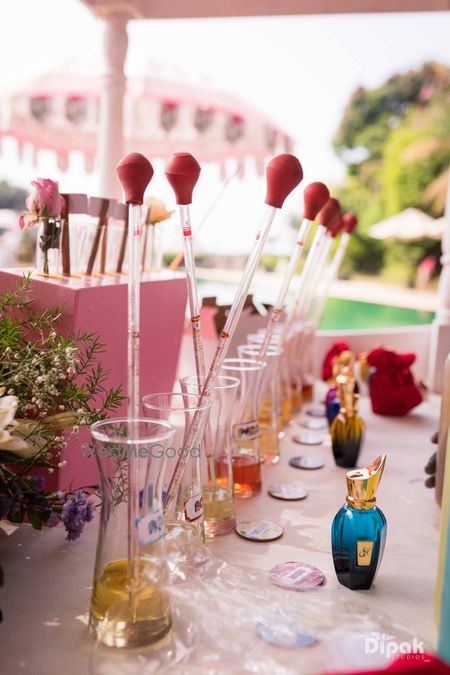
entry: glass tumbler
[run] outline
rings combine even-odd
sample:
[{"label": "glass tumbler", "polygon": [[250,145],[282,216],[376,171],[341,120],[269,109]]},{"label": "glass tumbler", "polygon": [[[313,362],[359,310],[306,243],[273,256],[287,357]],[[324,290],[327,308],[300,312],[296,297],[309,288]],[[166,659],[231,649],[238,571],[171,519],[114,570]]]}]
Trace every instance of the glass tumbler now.
[{"label": "glass tumbler", "polygon": [[[261,492],[261,477],[259,431],[258,402],[263,373],[267,362],[250,359],[231,358],[225,359],[222,369],[222,375],[237,377],[241,383],[232,416],[232,449],[231,460],[233,475],[234,495],[239,498],[248,498]],[[229,463],[225,457],[216,461],[216,473],[218,480],[224,479],[229,473]]]},{"label": "glass tumbler", "polygon": [[198,447],[189,448],[186,444],[189,430],[195,414],[201,411],[206,412],[202,424],[204,431],[212,401],[206,400],[200,405],[200,397],[194,394],[165,392],[146,395],[142,400],[144,414],[150,418],[166,420],[175,430],[171,448],[167,450],[167,462],[163,489],[165,494],[169,488],[177,463],[182,456],[188,457],[182,479],[175,498],[165,515],[166,531],[166,547],[171,581],[184,580],[196,572],[203,563],[203,556],[199,554],[199,549],[204,540],[204,518],[200,463],[203,440],[202,436]]},{"label": "glass tumbler", "polygon": [[301,366],[302,388],[302,396],[303,402],[307,403],[312,401],[314,397],[314,378],[312,372],[312,358],[313,344],[315,333],[315,325],[313,321],[305,322],[303,339],[301,346]]},{"label": "glass tumbler", "polygon": [[301,411],[303,401],[303,383],[302,374],[303,358],[302,360],[304,332],[302,324],[297,323],[293,325],[287,341],[287,353],[289,365],[290,381],[291,390],[292,410],[293,415]]},{"label": "glass tumbler", "polygon": [[[285,434],[282,428],[287,426],[290,422],[292,418],[292,392],[291,387],[290,364],[288,356],[287,344],[282,344],[282,334],[278,331],[272,336],[271,343],[271,347],[283,349],[279,364],[280,389],[281,405],[280,403],[281,411],[279,426],[279,437],[283,438]],[[254,334],[248,334],[246,339],[249,345],[262,345],[264,339],[265,329],[260,329]],[[282,331],[282,326],[279,327]]]},{"label": "glass tumbler", "polygon": [[[168,422],[142,419],[111,419],[95,423],[90,428],[101,476],[102,501],[89,620],[89,632],[102,644],[113,647],[138,647],[156,643],[169,633],[172,624],[169,601],[164,589],[167,579],[164,539],[164,523],[162,507],[162,490],[166,453],[171,444],[174,431]],[[130,462],[138,463],[138,482],[136,496],[139,502],[137,516],[134,521],[129,500],[130,486],[128,481]]]},{"label": "glass tumbler", "polygon": [[[236,397],[240,384],[240,380],[234,377],[220,376],[214,389],[209,419],[204,438],[204,453],[200,460],[202,479],[202,488],[204,512],[205,534],[208,538],[226,534],[235,528],[235,513],[233,495],[232,446],[231,420]],[[196,374],[179,379],[183,392],[198,394],[200,389]],[[219,479],[216,470],[217,465],[225,467],[228,471],[222,471]]]},{"label": "glass tumbler", "polygon": [[[260,457],[263,464],[276,464],[280,461],[279,434],[282,428],[281,409],[280,362],[283,352],[282,348],[270,347],[264,357],[267,363],[263,373],[258,402]],[[259,345],[238,345],[238,352],[240,358],[258,359],[260,349]]]}]

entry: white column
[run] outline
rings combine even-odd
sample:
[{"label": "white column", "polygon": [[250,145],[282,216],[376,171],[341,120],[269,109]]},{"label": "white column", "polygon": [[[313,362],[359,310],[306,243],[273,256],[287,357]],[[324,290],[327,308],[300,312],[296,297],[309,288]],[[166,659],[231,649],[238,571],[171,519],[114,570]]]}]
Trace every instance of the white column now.
[{"label": "white column", "polygon": [[124,154],[124,101],[126,82],[124,68],[128,45],[128,37],[126,28],[129,15],[122,13],[113,13],[104,18],[105,25],[103,41],[104,49],[104,70],[101,97],[97,155],[97,165],[99,173],[98,195],[102,197],[115,198],[121,198],[121,189],[116,173],[116,166]]},{"label": "white column", "polygon": [[450,172],[447,190],[445,213],[445,226],[442,241],[442,258],[441,256],[442,269],[439,284],[439,308],[435,319],[432,325],[430,348],[429,373],[429,380],[433,391],[440,393],[442,392],[444,366],[446,358],[450,350]]}]

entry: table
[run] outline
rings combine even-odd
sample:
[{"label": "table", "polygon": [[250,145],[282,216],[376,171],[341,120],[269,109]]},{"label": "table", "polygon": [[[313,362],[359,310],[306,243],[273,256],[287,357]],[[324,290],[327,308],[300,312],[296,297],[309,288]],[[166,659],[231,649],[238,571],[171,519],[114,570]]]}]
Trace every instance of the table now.
[{"label": "table", "polygon": [[[431,397],[406,418],[375,417],[369,410],[369,402],[363,399],[361,409],[368,428],[361,456],[361,465],[368,462],[385,450],[389,455],[378,495],[378,503],[386,515],[388,526],[387,544],[382,565],[374,586],[370,591],[354,592],[340,585],[335,576],[330,550],[330,528],[333,517],[345,500],[345,470],[335,467],[329,445],[310,447],[293,444],[292,435],[298,428],[298,418],[292,423],[282,444],[282,460],[277,466],[263,468],[264,491],[259,497],[237,502],[238,520],[260,517],[280,522],[284,529],[284,537],[271,543],[255,543],[244,540],[234,533],[214,540],[207,545],[214,555],[242,568],[261,570],[261,579],[275,563],[296,560],[316,565],[326,574],[327,582],[323,588],[307,594],[275,589],[294,605],[317,607],[318,601],[327,612],[323,622],[339,622],[340,610],[386,617],[389,631],[399,623],[432,650],[437,642],[433,616],[434,589],[438,549],[439,510],[435,503],[434,492],[424,487],[424,467],[432,451],[429,439],[438,426],[439,398]],[[83,620],[88,609],[95,551],[96,529],[92,523],[77,542],[66,543],[61,529],[35,531],[24,525],[8,536],[1,529],[0,548],[6,584],[0,595],[4,619],[2,630],[2,672],[8,674],[53,675],[62,671],[67,675],[92,672],[113,673],[156,672],[142,667],[136,669],[88,670],[93,648]],[[281,650],[286,668],[279,673],[316,673],[325,671],[323,644],[301,650],[282,650],[267,645],[249,632],[248,643],[256,646],[259,657],[278,659]],[[309,496],[302,502],[277,501],[265,493],[271,482],[299,481],[308,488]],[[216,670],[204,670],[188,665],[169,671],[179,673],[247,673],[239,659],[231,658],[219,661]],[[325,468],[315,471],[304,471],[288,466],[288,458],[301,454],[325,457]],[[275,671],[269,667],[264,672],[275,675]]]}]

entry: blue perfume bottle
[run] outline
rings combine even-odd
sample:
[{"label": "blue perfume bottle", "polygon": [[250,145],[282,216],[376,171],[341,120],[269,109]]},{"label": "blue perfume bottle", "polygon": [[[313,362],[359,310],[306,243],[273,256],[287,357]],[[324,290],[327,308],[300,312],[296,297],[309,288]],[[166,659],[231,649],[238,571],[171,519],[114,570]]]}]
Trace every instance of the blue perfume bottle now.
[{"label": "blue perfume bottle", "polygon": [[337,415],[339,414],[341,406],[340,400],[337,393],[337,386],[332,386],[328,391],[325,402],[326,406],[326,414],[329,426],[330,426]]},{"label": "blue perfume bottle", "polygon": [[347,495],[346,504],[337,512],[332,525],[332,551],[334,566],[339,582],[353,590],[366,590],[370,588],[380,565],[384,550],[387,527],[386,519],[383,513],[376,505],[376,499],[375,495],[385,466],[386,456],[384,453],[368,466],[362,469],[356,469],[347,473]]}]

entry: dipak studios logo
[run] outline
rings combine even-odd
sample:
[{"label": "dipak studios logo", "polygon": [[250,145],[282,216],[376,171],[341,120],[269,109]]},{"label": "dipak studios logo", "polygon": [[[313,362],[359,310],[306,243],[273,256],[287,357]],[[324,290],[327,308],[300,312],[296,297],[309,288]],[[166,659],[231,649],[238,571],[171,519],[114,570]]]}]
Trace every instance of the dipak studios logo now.
[{"label": "dipak studios logo", "polygon": [[411,642],[407,641],[398,642],[394,636],[383,633],[372,632],[364,638],[364,651],[366,655],[376,654],[385,656],[389,660],[395,657],[405,660],[416,661],[426,661],[427,657],[425,655],[424,644],[414,636]]}]

